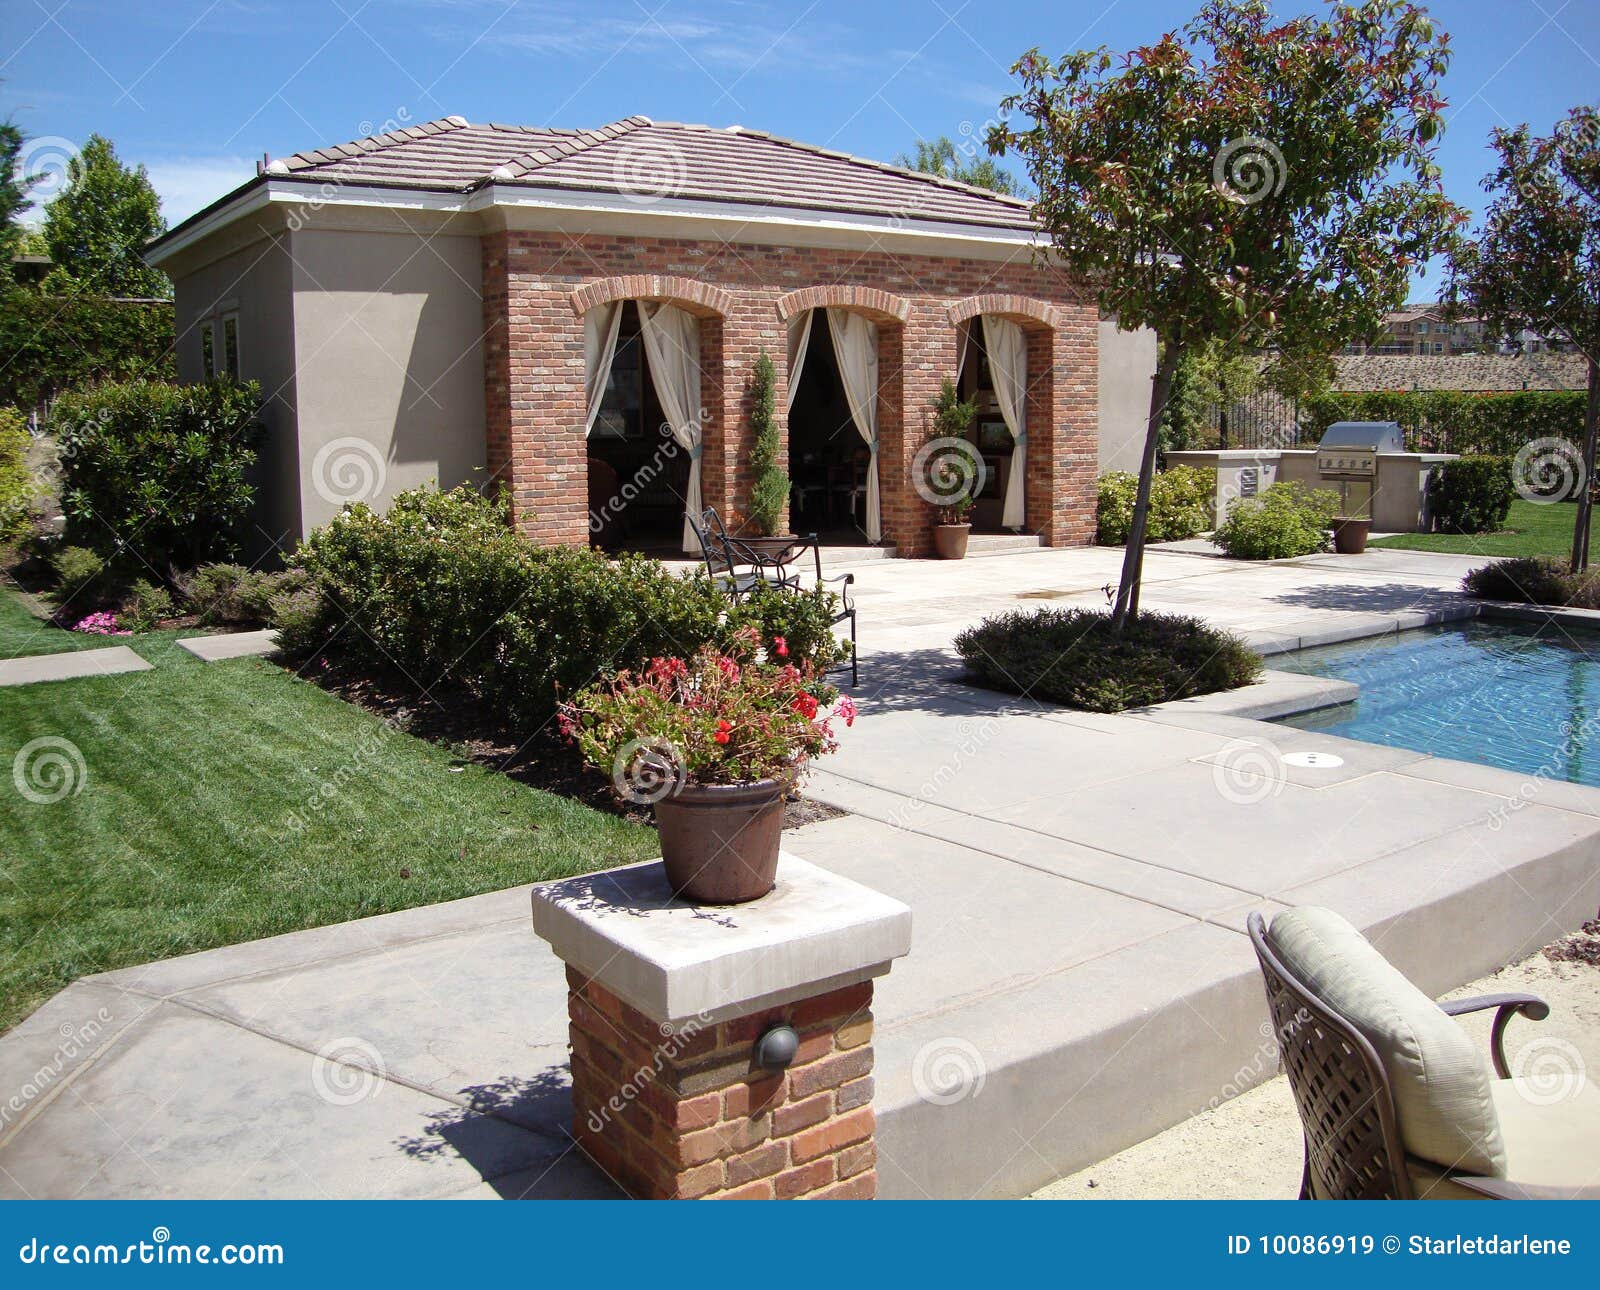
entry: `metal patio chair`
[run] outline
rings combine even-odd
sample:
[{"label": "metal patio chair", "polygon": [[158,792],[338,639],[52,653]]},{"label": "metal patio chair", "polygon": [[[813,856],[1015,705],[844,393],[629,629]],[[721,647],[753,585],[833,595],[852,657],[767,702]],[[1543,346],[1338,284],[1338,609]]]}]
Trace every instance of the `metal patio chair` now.
[{"label": "metal patio chair", "polygon": [[824,577],[817,534],[802,535],[778,552],[762,551],[729,535],[716,508],[706,508],[699,517],[689,516],[689,522],[699,542],[709,577],[737,602],[761,584],[796,591],[803,590],[797,565],[808,549],[813,555],[816,587],[833,590],[840,603],[831,620],[834,626],[847,622],[849,627],[851,686],[859,685],[856,609],[850,591],[855,579],[851,572]]},{"label": "metal patio chair", "polygon": [[[1543,1021],[1550,1007],[1534,995],[1509,992],[1436,1004],[1402,976],[1346,921],[1330,911],[1304,907],[1277,915],[1270,933],[1259,912],[1249,915],[1248,928],[1264,979],[1273,1028],[1303,1127],[1305,1152],[1301,1199],[1484,1199],[1600,1198],[1600,1094],[1577,1070],[1572,1095],[1555,1101],[1513,1077],[1504,1054],[1504,1033],[1514,1015]],[[1419,1087],[1411,1071],[1382,1032],[1395,1016],[1407,1019],[1406,1033],[1421,1046],[1418,1067],[1439,1085],[1451,1063],[1470,1087],[1475,1072],[1462,1066],[1449,1032],[1470,1049],[1470,1040],[1453,1024],[1435,1036],[1426,1007],[1442,1018],[1495,1009],[1490,1046],[1494,1080],[1476,1052],[1466,1054],[1482,1074],[1481,1122],[1474,1124],[1458,1087],[1445,1094]],[[1467,1146],[1440,1152],[1450,1159],[1431,1159],[1415,1149],[1439,1126],[1408,1123],[1439,1115]],[[1319,976],[1356,1003],[1342,1010],[1303,977]],[[1298,947],[1288,951],[1280,942],[1310,928]],[[1286,935],[1287,920],[1299,920]]]}]

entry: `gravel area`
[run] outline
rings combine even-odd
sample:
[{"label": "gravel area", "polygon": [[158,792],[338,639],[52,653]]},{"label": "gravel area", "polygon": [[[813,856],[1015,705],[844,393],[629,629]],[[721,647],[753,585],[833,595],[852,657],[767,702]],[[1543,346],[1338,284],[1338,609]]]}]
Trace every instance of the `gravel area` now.
[{"label": "gravel area", "polygon": [[[1300,1124],[1286,1080],[1280,1076],[1093,1166],[1055,1182],[1036,1193],[1033,1199],[1292,1199],[1298,1195],[1303,1161]],[[1551,1004],[1551,1016],[1541,1024],[1515,1018],[1507,1032],[1506,1053],[1511,1066],[1536,1075],[1542,1068],[1554,1078],[1600,1079],[1600,925],[1594,921],[1541,953],[1452,993],[1453,997],[1512,991],[1535,993]],[[1487,1049],[1492,1011],[1460,1019],[1471,1035]],[[1574,1049],[1581,1060],[1574,1076],[1570,1054]]]}]

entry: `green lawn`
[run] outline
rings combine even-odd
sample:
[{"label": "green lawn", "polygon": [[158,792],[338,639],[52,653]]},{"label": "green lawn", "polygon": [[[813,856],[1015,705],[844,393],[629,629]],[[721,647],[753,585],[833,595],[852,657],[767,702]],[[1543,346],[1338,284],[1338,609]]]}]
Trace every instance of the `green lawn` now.
[{"label": "green lawn", "polygon": [[1370,542],[1371,547],[1393,548],[1496,557],[1532,555],[1570,556],[1576,507],[1565,503],[1539,505],[1518,499],[1512,503],[1505,530],[1493,534],[1461,535],[1434,533],[1402,534]]},{"label": "green lawn", "polygon": [[[437,902],[655,855],[653,832],[458,759],[449,750],[391,730],[377,719],[262,659],[203,664],[175,647],[173,633],[106,641],[131,645],[157,666],[149,672],[0,689],[0,1031],[14,1024],[56,990],[85,974],[273,934]],[[43,736],[70,741],[84,768],[79,790],[52,802],[33,802],[22,793],[27,767],[17,765],[22,747]],[[76,643],[29,624],[10,592],[0,591],[0,641],[9,657],[22,633],[35,632],[39,652]]]}]

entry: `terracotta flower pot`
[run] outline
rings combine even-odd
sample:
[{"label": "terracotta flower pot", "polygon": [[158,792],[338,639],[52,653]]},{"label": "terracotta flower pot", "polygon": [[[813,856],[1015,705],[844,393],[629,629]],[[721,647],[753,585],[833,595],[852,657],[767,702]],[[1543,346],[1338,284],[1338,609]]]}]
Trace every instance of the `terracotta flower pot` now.
[{"label": "terracotta flower pot", "polygon": [[940,559],[957,560],[964,558],[967,548],[971,524],[955,524],[953,525],[935,525],[933,530],[935,550]]},{"label": "terracotta flower pot", "polygon": [[655,802],[654,807],[666,875],[675,895],[704,904],[736,904],[758,899],[774,887],[779,852],[785,783],[770,779],[735,785],[686,785],[673,795]]},{"label": "terracotta flower pot", "polygon": [[1332,522],[1335,551],[1340,554],[1360,554],[1365,551],[1371,526],[1371,519],[1350,517],[1335,517]]}]

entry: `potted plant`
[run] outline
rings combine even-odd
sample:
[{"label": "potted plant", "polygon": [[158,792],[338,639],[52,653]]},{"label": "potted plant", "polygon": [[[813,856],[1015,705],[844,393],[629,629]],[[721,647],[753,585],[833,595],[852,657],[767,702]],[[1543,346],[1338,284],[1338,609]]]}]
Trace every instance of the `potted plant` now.
[{"label": "potted plant", "polygon": [[752,404],[749,422],[753,434],[750,461],[754,478],[746,522],[737,536],[739,542],[765,557],[781,557],[800,540],[795,535],[778,533],[790,493],[790,480],[778,463],[781,439],[774,417],[775,403],[775,372],[768,354],[763,349],[753,368],[750,390]]},{"label": "potted plant", "polygon": [[964,559],[971,527],[967,518],[983,485],[984,462],[968,437],[978,410],[975,402],[961,400],[952,379],[945,378],[933,407],[933,426],[931,435],[918,456],[917,465],[924,497],[934,503],[937,515],[933,533],[936,554],[942,559]]},{"label": "potted plant", "polygon": [[[774,886],[785,796],[795,788],[812,758],[835,750],[832,717],[853,723],[854,704],[815,676],[810,667],[771,662],[754,626],[737,631],[727,654],[708,644],[690,659],[654,658],[640,673],[627,672],[586,689],[559,711],[559,726],[590,764],[610,774],[620,799],[653,804],[667,879],[676,895],[705,904],[741,904],[765,895]],[[774,637],[769,648],[774,659],[787,658],[785,638]]]}]

